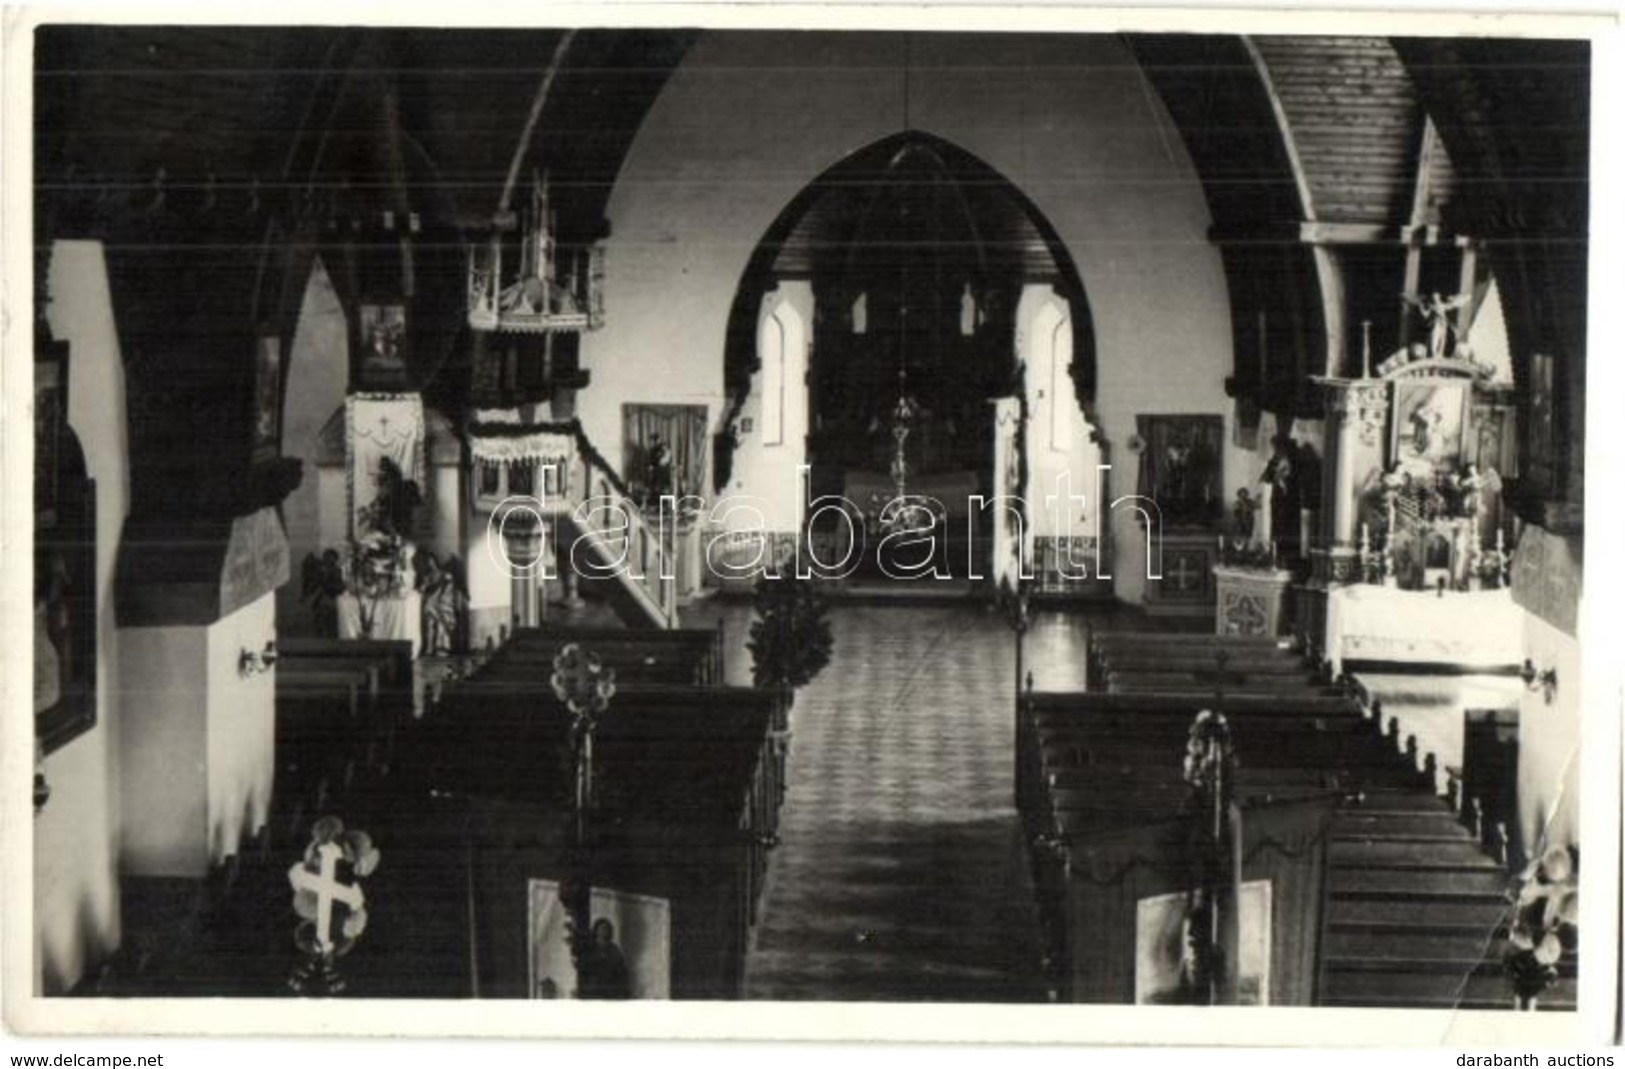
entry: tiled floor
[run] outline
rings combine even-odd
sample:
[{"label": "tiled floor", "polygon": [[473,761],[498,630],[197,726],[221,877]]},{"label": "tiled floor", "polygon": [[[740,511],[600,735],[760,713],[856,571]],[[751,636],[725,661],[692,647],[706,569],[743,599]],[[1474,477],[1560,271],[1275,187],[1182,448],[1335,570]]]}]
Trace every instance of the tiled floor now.
[{"label": "tiled floor", "polygon": [[[1012,799],[1014,638],[1001,619],[977,603],[882,606],[842,603],[831,609],[837,648],[827,669],[799,694],[792,716],[790,786],[754,949],[747,960],[747,996],[780,1000],[1043,1001],[1037,919]],[[1081,618],[1047,614],[1036,620],[1027,649],[1039,686],[1080,686],[1084,628]],[[743,643],[748,618],[744,605],[696,610],[696,623],[719,612],[728,617],[730,676],[749,670]]]},{"label": "tiled floor", "polygon": [[[1016,676],[1014,636],[999,615],[975,600],[930,598],[899,605],[839,599],[830,612],[837,647],[820,678],[800,691],[792,714],[789,789],[747,973],[746,997],[777,1000],[1042,1001],[1048,997],[1040,971],[1036,908],[1012,798],[1013,716]],[[1036,613],[1025,644],[1025,663],[1039,688],[1082,688],[1087,622],[1081,614]],[[748,601],[701,600],[683,610],[683,625],[727,628],[726,681],[749,686],[751,659],[745,644],[752,614]],[[573,624],[600,622],[590,608],[569,618]]]}]

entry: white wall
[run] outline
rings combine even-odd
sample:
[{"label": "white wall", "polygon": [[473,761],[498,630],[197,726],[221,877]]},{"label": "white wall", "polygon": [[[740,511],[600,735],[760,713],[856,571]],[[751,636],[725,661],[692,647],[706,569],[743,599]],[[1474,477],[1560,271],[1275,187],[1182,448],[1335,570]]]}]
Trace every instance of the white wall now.
[{"label": "white wall", "polygon": [[238,668],[242,650],[260,652],[275,635],[275,597],[270,592],[210,625],[131,628],[124,632],[123,659],[127,693],[137,698],[127,711],[121,749],[125,812],[121,870],[140,876],[200,877],[238,851],[242,839],[262,829],[269,810],[275,753],[275,671],[242,676]]},{"label": "white wall", "polygon": [[275,670],[242,676],[237,669],[243,650],[260,651],[276,636],[275,598],[269,593],[208,627],[206,654],[208,671],[206,821],[203,831],[209,865],[217,865],[238,852],[242,839],[261,832],[268,817],[275,764]]},{"label": "white wall", "polygon": [[798,466],[805,463],[809,416],[809,400],[806,379],[814,316],[814,300],[809,282],[785,281],[764,297],[757,319],[758,347],[769,319],[777,313],[782,323],[799,323],[799,330],[789,330],[783,357],[783,415],[778,444],[766,443],[764,368],[753,375],[750,394],[739,414],[739,442],[734,457],[733,474],[725,493],[746,505],[745,494],[755,499],[747,503],[761,512],[759,520],[742,511],[725,517],[721,526],[731,532],[759,526],[766,531],[794,532],[800,529],[805,504]]},{"label": "white wall", "polygon": [[[620,460],[620,404],[630,401],[708,404],[714,422],[723,404],[723,357],[727,317],[747,261],[770,224],[797,193],[849,153],[910,127],[942,137],[982,159],[1019,187],[1053,226],[1077,263],[1088,295],[1098,349],[1098,407],[1106,440],[1116,446],[1118,492],[1135,485],[1132,457],[1125,448],[1137,412],[1231,412],[1221,386],[1231,358],[1228,300],[1220,258],[1205,236],[1210,222],[1200,184],[1176,131],[1127,50],[1112,36],[952,35],[839,33],[719,33],[702,34],[657,98],[629,151],[608,205],[607,325],[582,342],[594,384],[579,397],[586,432],[614,463]],[[1119,595],[1138,599],[1144,575],[1143,540],[1116,565]],[[1118,547],[1136,546],[1133,516],[1116,516]],[[1241,475],[1239,452],[1227,452],[1227,488]],[[905,46],[910,50],[904,119]]]},{"label": "white wall", "polygon": [[1555,668],[1559,684],[1552,703],[1548,706],[1543,690],[1523,693],[1519,705],[1518,820],[1525,849],[1533,855],[1542,845],[1569,845],[1579,842],[1580,769],[1580,641],[1529,612],[1524,613],[1524,654],[1541,670]]},{"label": "white wall", "polygon": [[97,481],[97,593],[98,647],[96,727],[47,757],[44,767],[52,789],[50,802],[34,820],[34,907],[37,951],[36,980],[43,994],[67,991],[117,947],[121,939],[116,859],[120,813],[118,769],[114,755],[120,728],[122,682],[117,674],[119,638],[113,611],[113,584],[120,533],[130,505],[125,380],[101,243],[59,240],[54,246],[49,278],[49,320],[54,337],[69,342],[69,422],[83,446],[89,475]]},{"label": "white wall", "polygon": [[207,870],[203,832],[207,822],[206,776],[209,747],[205,724],[208,695],[208,646],[205,628],[195,626],[135,627],[124,630],[121,653],[126,694],[134,699],[128,709],[119,751],[125,807],[131,816],[122,832],[120,869],[140,876],[196,876]]},{"label": "white wall", "polygon": [[[1034,536],[1091,535],[1102,507],[1094,488],[1101,451],[1090,439],[1090,426],[1076,399],[1075,385],[1067,370],[1074,352],[1074,324],[1068,304],[1048,286],[1030,285],[1024,288],[1016,313],[1016,355],[1025,366],[1024,389],[1028,406],[1027,451],[1029,477],[1029,518]],[[1096,560],[1089,558],[1078,561],[1090,575],[1096,574]],[[1081,495],[1085,499],[1082,507],[1066,496]]]}]

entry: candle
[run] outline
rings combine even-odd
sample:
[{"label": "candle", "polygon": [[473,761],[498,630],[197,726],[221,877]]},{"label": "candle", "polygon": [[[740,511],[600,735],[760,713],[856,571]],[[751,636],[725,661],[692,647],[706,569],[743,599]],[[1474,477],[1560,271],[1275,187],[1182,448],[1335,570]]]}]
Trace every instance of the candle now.
[{"label": "candle", "polygon": [[1369,546],[1369,524],[1365,522],[1361,522],[1361,540],[1362,546]]}]

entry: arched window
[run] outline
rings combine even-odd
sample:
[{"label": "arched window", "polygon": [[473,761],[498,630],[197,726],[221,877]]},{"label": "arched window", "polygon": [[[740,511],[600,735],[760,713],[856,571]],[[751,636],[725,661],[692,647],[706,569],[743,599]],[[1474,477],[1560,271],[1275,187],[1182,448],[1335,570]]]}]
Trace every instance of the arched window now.
[{"label": "arched window", "polygon": [[1073,444],[1073,424],[1072,413],[1074,393],[1069,373],[1072,360],[1073,338],[1070,310],[1064,298],[1050,293],[1034,316],[1032,328],[1033,368],[1047,393],[1050,430],[1050,448],[1058,452],[1069,452]]},{"label": "arched window", "polygon": [[761,364],[761,416],[763,445],[770,446],[783,444],[784,436],[787,368],[800,365],[806,342],[806,329],[800,312],[787,300],[771,295],[767,298],[774,303],[762,322],[757,345]]}]

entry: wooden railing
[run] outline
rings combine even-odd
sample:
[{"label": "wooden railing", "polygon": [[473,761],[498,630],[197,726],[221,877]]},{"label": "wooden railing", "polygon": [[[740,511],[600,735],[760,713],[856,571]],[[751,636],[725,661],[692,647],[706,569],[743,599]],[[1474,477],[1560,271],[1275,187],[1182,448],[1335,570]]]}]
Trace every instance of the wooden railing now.
[{"label": "wooden railing", "polygon": [[[675,530],[651,524],[621,477],[587,438],[578,420],[568,425],[576,439],[579,464],[564,476],[572,522],[597,541],[609,558],[619,560],[617,580],[635,592],[666,629],[677,626],[677,587],[675,577]],[[619,525],[624,516],[626,527]]]}]

